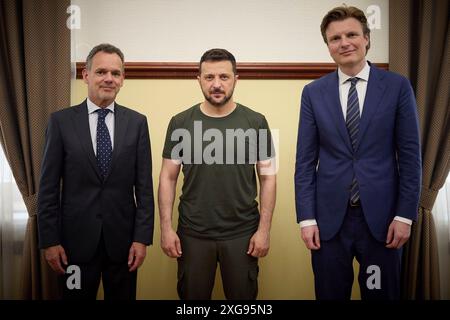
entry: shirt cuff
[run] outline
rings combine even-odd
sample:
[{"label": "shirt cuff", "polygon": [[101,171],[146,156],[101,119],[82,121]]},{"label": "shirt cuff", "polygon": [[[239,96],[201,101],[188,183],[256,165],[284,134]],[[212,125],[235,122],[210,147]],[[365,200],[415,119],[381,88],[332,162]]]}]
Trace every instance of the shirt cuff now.
[{"label": "shirt cuff", "polygon": [[306,219],[308,220],[304,220],[300,221],[300,228],[306,227],[309,226],[317,225],[317,223],[315,219]]},{"label": "shirt cuff", "polygon": [[409,225],[412,225],[412,220],[410,219],[398,216],[395,216],[394,219],[395,220],[405,223]]}]

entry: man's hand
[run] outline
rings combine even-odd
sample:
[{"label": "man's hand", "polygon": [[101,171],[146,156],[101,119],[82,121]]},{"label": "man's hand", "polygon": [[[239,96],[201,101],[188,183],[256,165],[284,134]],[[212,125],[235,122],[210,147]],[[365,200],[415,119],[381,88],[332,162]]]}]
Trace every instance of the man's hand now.
[{"label": "man's hand", "polygon": [[166,230],[161,232],[161,247],[165,254],[170,257],[174,258],[181,257],[182,253],[180,240],[178,236],[175,231],[171,228],[169,228]]},{"label": "man's hand", "polygon": [[146,254],[146,245],[143,244],[138,242],[133,242],[130,248],[129,252],[128,261],[129,271],[132,272],[134,271],[141,266],[145,258]]},{"label": "man's hand", "polygon": [[307,248],[311,250],[316,250],[320,249],[320,243],[319,230],[317,225],[312,225],[310,226],[306,226],[301,228],[301,237],[303,241],[304,241]]},{"label": "man's hand", "polygon": [[270,242],[270,234],[271,233],[259,230],[255,232],[255,234],[250,238],[247,254],[257,258],[266,256],[269,250]]},{"label": "man's hand", "polygon": [[57,246],[52,246],[44,249],[44,252],[45,258],[52,269],[59,274],[65,274],[65,269],[64,269],[62,264],[64,264],[64,266],[68,266],[67,257],[64,248],[60,245],[55,245]]},{"label": "man's hand", "polygon": [[400,248],[406,243],[410,236],[411,230],[411,226],[408,224],[400,221],[394,220],[393,220],[390,225],[388,231],[386,242],[386,246],[387,248],[398,249]]}]

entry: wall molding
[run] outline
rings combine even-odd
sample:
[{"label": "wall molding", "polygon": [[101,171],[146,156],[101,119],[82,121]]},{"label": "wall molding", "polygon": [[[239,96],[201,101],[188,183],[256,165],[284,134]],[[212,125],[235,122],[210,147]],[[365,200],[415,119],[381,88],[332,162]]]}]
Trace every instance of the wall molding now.
[{"label": "wall molding", "polygon": [[[336,69],[336,64],[332,63],[238,63],[237,68],[240,79],[316,79]],[[195,79],[198,71],[198,62],[129,62],[125,64],[125,73],[127,79]],[[85,66],[85,62],[76,62],[76,75],[77,79],[82,79],[82,71]],[[387,63],[375,63],[376,66],[382,69],[388,70],[389,66]]]}]

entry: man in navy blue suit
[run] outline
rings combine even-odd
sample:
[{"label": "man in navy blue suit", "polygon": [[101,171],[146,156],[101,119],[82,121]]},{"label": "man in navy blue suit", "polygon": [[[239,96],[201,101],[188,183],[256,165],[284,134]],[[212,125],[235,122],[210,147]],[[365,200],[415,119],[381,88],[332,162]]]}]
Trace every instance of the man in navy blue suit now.
[{"label": "man in navy blue suit", "polygon": [[409,238],[412,221],[416,219],[421,185],[421,161],[417,110],[413,92],[408,79],[394,73],[380,70],[365,59],[370,45],[370,33],[364,13],[359,8],[342,6],[332,9],[323,19],[321,26],[322,35],[332,57],[339,69],[305,86],[302,95],[296,159],[295,183],[297,220],[301,228],[301,237],[312,254],[312,263],[315,279],[316,299],[350,299],[353,280],[353,258],[357,259],[360,265],[359,280],[362,299],[399,299],[400,290],[401,248]]}]

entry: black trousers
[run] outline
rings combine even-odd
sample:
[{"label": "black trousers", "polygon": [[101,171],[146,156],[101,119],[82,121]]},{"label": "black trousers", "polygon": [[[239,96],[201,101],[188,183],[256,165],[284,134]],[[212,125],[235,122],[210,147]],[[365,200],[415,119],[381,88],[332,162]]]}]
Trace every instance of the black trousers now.
[{"label": "black trousers", "polygon": [[315,280],[316,299],[323,300],[350,300],[354,277],[353,268],[353,259],[356,258],[360,265],[358,280],[361,292],[361,299],[366,300],[380,299],[385,300],[396,300],[400,298],[401,249],[389,249],[385,247],[386,243],[377,241],[372,235],[366,222],[361,207],[353,207],[349,205],[343,224],[338,234],[329,241],[321,241],[321,249],[312,251],[312,262]]},{"label": "black trousers", "polygon": [[79,267],[80,273],[81,289],[74,288],[70,289],[71,285],[67,282],[74,284],[74,280],[71,276],[73,277],[75,273],[70,274],[66,273],[62,278],[63,296],[63,300],[95,300],[96,298],[101,278],[103,282],[104,294],[105,300],[136,300],[136,293],[137,271],[129,272],[129,268],[126,260],[118,262],[111,260],[108,256],[102,235],[100,239],[96,254],[92,260],[87,263],[78,263],[75,261],[69,261],[69,265],[75,265]]},{"label": "black trousers", "polygon": [[258,288],[257,278],[259,269],[258,266],[258,259],[246,254],[249,243],[250,235],[236,239],[219,241],[206,239],[202,239],[179,234],[182,250],[182,256],[178,259],[178,283],[177,288],[180,299],[187,300],[210,300],[214,284],[217,265],[219,262],[223,286],[225,295],[227,299],[238,300],[253,300],[257,298]]}]

